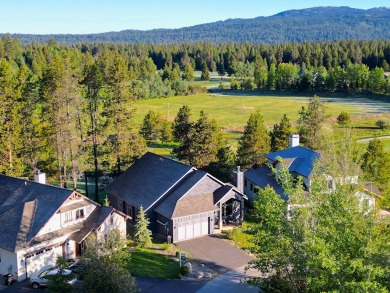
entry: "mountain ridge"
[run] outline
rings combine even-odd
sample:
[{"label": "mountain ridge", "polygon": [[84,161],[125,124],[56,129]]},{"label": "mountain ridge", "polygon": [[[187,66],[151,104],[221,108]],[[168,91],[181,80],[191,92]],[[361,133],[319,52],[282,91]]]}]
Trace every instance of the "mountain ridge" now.
[{"label": "mountain ridge", "polygon": [[313,41],[328,41],[346,39],[368,40],[375,39],[390,39],[390,30],[387,29],[390,22],[390,7],[378,7],[365,10],[347,7],[320,6],[310,8],[284,11],[271,16],[261,16],[253,18],[236,18],[174,29],[161,28],[149,30],[139,30],[131,29],[91,34],[50,34],[46,35],[34,34],[10,34],[19,39],[22,43],[39,42],[47,42],[52,38],[61,43],[76,44],[74,43],[93,42],[136,43],[156,43],[211,42],[215,43],[238,42],[265,43],[271,44],[276,43]]}]

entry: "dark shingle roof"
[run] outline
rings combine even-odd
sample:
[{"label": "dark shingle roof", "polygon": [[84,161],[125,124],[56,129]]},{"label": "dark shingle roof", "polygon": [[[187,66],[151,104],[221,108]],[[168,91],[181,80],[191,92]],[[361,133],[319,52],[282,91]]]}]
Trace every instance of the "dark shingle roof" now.
[{"label": "dark shingle roof", "polygon": [[178,200],[173,213],[172,218],[182,217],[195,214],[211,211],[217,211],[218,209],[214,204],[212,192],[208,194],[202,194],[194,196],[184,196],[182,199]]},{"label": "dark shingle roof", "polygon": [[249,180],[259,187],[264,188],[268,185],[274,189],[276,193],[280,195],[282,199],[287,200],[288,200],[288,196],[284,193],[284,191],[282,187],[276,180],[273,174],[271,169],[267,167],[259,167],[261,168],[252,169],[245,172],[245,178]]},{"label": "dark shingle roof", "polygon": [[163,201],[155,208],[155,211],[166,217],[171,218],[178,200],[190,191],[206,174],[205,172],[199,170],[195,170],[191,172],[178,184],[165,196]]},{"label": "dark shingle roof", "polygon": [[320,157],[319,153],[301,146],[295,146],[297,147],[292,147],[282,150],[270,153],[264,156],[274,162],[278,157],[284,158],[283,159],[287,160],[287,165],[290,172],[295,172],[305,177],[309,178],[314,166],[315,161]]},{"label": "dark shingle roof", "polygon": [[138,208],[142,205],[145,210],[149,208],[163,195],[173,186],[189,172],[194,169],[192,167],[173,160],[156,155],[152,153],[148,152],[137,161],[114,181],[106,187],[106,191],[111,194],[123,199],[130,204]]},{"label": "dark shingle roof", "polygon": [[93,230],[101,226],[102,224],[107,218],[114,210],[112,207],[100,206],[95,209],[87,219],[83,223],[83,227],[78,231],[74,233],[69,238],[79,243],[85,239]]},{"label": "dark shingle roof", "polygon": [[10,251],[16,251],[26,246],[29,241],[34,237],[64,202],[73,192],[73,191],[33,182],[2,175],[0,175],[0,244],[1,247]]}]

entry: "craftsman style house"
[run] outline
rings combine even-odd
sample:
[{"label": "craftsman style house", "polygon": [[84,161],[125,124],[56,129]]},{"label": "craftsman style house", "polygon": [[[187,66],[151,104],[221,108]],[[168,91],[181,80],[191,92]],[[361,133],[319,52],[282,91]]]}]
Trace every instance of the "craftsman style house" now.
[{"label": "craftsman style house", "polygon": [[214,233],[214,225],[221,228],[223,223],[229,221],[240,222],[243,217],[243,201],[246,196],[233,186],[223,183],[206,172],[170,159],[148,152],[115,180],[106,187],[111,205],[131,217],[131,222],[135,223],[137,214],[142,205],[150,221],[150,230],[161,235],[174,242],[181,241]]},{"label": "craftsman style house", "polygon": [[20,281],[46,268],[54,266],[58,255],[74,259],[83,254],[85,238],[91,233],[95,233],[100,237],[106,235],[110,229],[118,229],[124,238],[126,234],[126,216],[112,208],[101,206],[88,198],[74,191],[16,178],[0,175],[0,274],[11,273]]}]

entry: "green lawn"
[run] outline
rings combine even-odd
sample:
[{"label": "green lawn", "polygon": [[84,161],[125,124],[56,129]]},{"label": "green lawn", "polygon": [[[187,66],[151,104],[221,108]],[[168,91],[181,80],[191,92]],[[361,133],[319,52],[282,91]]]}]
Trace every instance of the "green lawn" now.
[{"label": "green lawn", "polygon": [[[273,92],[265,93],[253,91],[222,91],[223,94],[207,94],[192,96],[182,96],[166,98],[146,100],[142,100],[137,104],[136,121],[141,123],[146,113],[150,110],[158,111],[172,122],[180,107],[187,105],[192,109],[192,119],[195,120],[199,117],[199,112],[203,110],[216,120],[220,126],[224,129],[233,148],[237,148],[239,139],[250,114],[259,109],[263,114],[268,129],[272,131],[272,126],[280,121],[282,115],[286,113],[294,125],[299,116],[298,113],[302,106],[306,105],[311,97],[310,92],[303,95]],[[336,117],[343,111],[351,112],[352,126],[357,137],[364,137],[368,136],[390,134],[390,130],[383,131],[375,127],[375,123],[380,115],[384,115],[390,106],[385,100],[381,100],[383,104],[376,107],[383,108],[384,113],[378,114],[372,113],[372,106],[375,101],[364,96],[360,98],[352,98],[345,96],[334,94],[330,94],[324,99],[331,99],[327,106],[327,113],[330,115],[329,122],[333,127],[333,132],[336,136],[342,132],[336,124]],[[149,150],[158,154],[166,156],[172,156],[170,153],[174,145],[162,145],[155,144],[149,146]],[[386,141],[386,148],[390,150],[390,141]]]},{"label": "green lawn", "polygon": [[158,253],[158,250],[148,249],[138,249],[131,253],[131,261],[129,267],[131,274],[139,276],[149,277],[163,279],[172,279],[177,278],[177,274],[179,269],[179,263],[175,262],[168,256],[162,255]]},{"label": "green lawn", "polygon": [[[302,106],[308,103],[309,98],[305,97],[260,96],[237,96],[215,95],[205,94],[207,95],[183,96],[159,99],[143,100],[137,104],[137,109],[136,120],[141,123],[144,116],[150,110],[158,111],[170,120],[174,119],[180,107],[187,105],[191,108],[193,115],[193,119],[197,119],[202,109],[218,122],[220,126],[224,127],[227,131],[242,130],[251,113],[260,109],[264,116],[266,123],[270,126],[279,121],[285,112],[293,122],[298,119],[298,112]],[[358,112],[362,111],[359,107],[346,103],[328,103],[328,111],[331,116],[336,117],[341,111]]]}]

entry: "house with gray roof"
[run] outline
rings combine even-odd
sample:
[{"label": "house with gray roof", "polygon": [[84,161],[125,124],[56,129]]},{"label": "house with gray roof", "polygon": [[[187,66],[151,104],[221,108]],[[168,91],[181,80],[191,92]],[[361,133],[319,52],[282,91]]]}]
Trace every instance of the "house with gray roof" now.
[{"label": "house with gray roof", "polygon": [[214,227],[222,228],[223,222],[231,221],[240,222],[243,217],[243,201],[246,196],[235,187],[224,183],[211,175],[205,172],[171,159],[148,152],[110,184],[106,188],[111,205],[131,217],[131,224],[136,223],[136,217],[141,207],[145,210],[150,222],[150,228],[152,232],[157,233],[175,242],[186,240],[214,233]]},{"label": "house with gray roof", "polygon": [[110,207],[104,207],[75,191],[64,189],[22,179],[0,175],[0,274],[11,273],[20,281],[36,273],[55,265],[58,254],[72,260],[83,254],[85,238],[91,233],[95,233],[100,237],[106,235],[110,229],[118,229],[124,238],[126,234],[126,215]]}]

